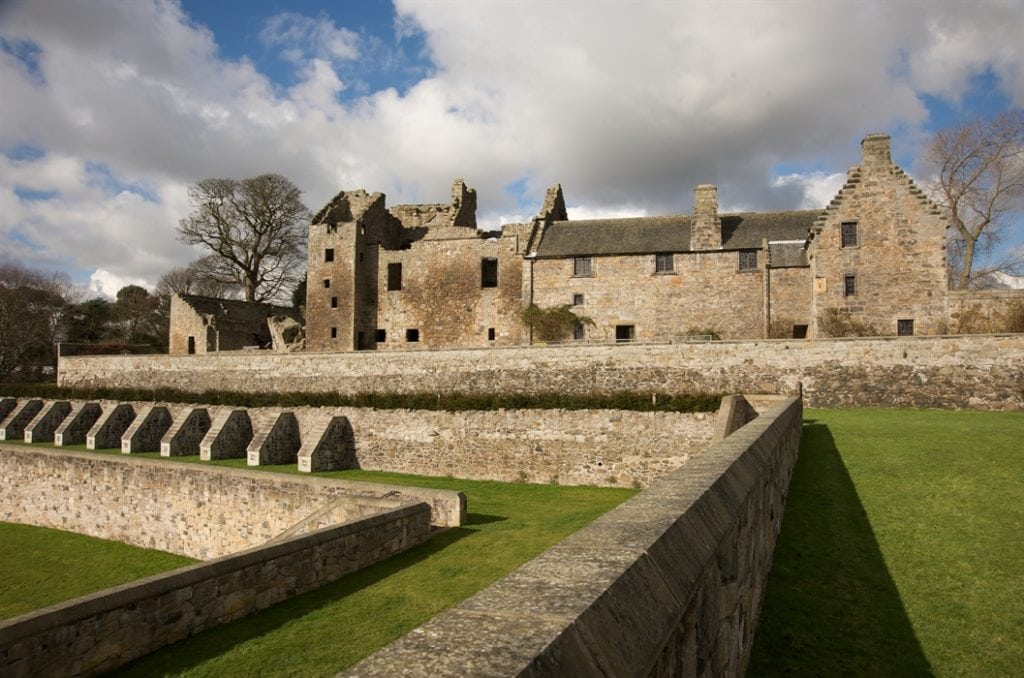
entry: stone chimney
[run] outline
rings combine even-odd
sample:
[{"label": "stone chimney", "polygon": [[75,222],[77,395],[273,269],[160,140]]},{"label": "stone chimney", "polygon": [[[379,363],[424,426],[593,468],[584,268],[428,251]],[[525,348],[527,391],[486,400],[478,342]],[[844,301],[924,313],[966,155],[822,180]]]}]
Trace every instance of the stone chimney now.
[{"label": "stone chimney", "polygon": [[868,134],[861,142],[862,148],[862,161],[861,166],[866,169],[873,168],[887,168],[892,164],[891,155],[891,140],[889,135],[880,133]]},{"label": "stone chimney", "polygon": [[691,227],[690,250],[712,250],[721,248],[721,224],[718,214],[717,191],[715,185],[706,184],[697,186],[694,190],[694,214]]}]

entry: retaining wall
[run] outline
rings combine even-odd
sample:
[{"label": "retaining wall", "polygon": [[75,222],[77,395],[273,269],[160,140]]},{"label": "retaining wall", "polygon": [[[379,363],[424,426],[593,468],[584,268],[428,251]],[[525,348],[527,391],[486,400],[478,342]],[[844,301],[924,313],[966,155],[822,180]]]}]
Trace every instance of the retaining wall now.
[{"label": "retaining wall", "polygon": [[1024,334],[1005,335],[814,340],[770,340],[651,345],[591,345],[426,351],[282,354],[243,352],[177,356],[91,356],[61,357],[58,383],[73,387],[164,387],[199,392],[215,385],[217,389],[250,392],[449,392],[584,393],[623,390],[646,390],[676,393],[697,392],[795,394],[801,382],[806,404],[817,407],[894,406],[996,409],[1024,409]]},{"label": "retaining wall", "polygon": [[333,507],[313,529],[390,509],[412,501],[426,501],[432,508],[435,525],[460,525],[465,519],[465,497],[460,492],[295,476],[99,454],[9,446],[0,446],[0,520],[66,530],[204,559],[217,557],[267,543],[315,512]]},{"label": "retaining wall", "polygon": [[122,664],[198,632],[240,618],[327,583],[417,545],[430,537],[430,509],[425,503],[409,504],[350,522],[117,587],[5,621],[0,622],[0,673],[8,678],[92,675],[115,669]]},{"label": "retaining wall", "polygon": [[676,676],[742,675],[746,668],[791,477],[797,459],[802,423],[800,399],[787,399],[692,460],[686,467],[659,479],[645,490],[482,592],[442,614],[345,672],[351,676],[429,675],[434,676],[492,675],[497,676]]}]

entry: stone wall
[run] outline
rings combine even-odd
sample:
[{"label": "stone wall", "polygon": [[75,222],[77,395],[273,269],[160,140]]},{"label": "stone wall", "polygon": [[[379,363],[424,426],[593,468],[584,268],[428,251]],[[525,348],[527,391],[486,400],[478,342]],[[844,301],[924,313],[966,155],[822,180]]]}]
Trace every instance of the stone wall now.
[{"label": "stone wall", "polygon": [[127,459],[110,455],[7,446],[0,448],[0,520],[66,530],[204,559],[217,557],[264,544],[313,514],[330,506],[333,523],[396,507],[414,500],[448,507],[438,518],[440,524],[458,524],[465,509],[465,498],[455,492],[255,472],[144,459]]},{"label": "stone wall", "polygon": [[344,673],[362,677],[406,675],[441,676],[483,675],[556,676],[740,676],[746,669],[791,477],[797,458],[802,426],[800,399],[789,399],[767,411],[683,468],[660,479],[645,491],[601,517],[487,589],[438,616]]},{"label": "stone wall", "polygon": [[1024,330],[1024,289],[987,289],[985,290],[953,290],[949,292],[950,331],[961,333],[1003,332],[1018,332]]},{"label": "stone wall", "polygon": [[430,535],[430,508],[421,503],[401,507],[271,544],[106,590],[8,620],[0,622],[0,673],[8,678],[92,675],[113,670],[125,663],[194,634],[237,619],[316,588],[426,541]]},{"label": "stone wall", "polygon": [[592,257],[592,275],[573,276],[573,258],[539,259],[533,264],[533,302],[543,308],[572,304],[574,295],[583,295],[583,303],[572,310],[594,321],[594,326],[585,328],[586,338],[602,341],[615,341],[617,325],[633,325],[635,338],[640,341],[665,340],[682,336],[691,330],[713,329],[725,338],[764,336],[764,307],[763,256],[759,256],[758,269],[740,272],[738,251],[685,252],[674,256],[674,272],[655,273],[655,254]]},{"label": "stone wall", "polygon": [[598,393],[619,390],[645,390],[675,393],[696,392],[794,394],[802,381],[805,401],[811,407],[924,407],[1005,409],[1024,408],[1024,335],[880,338],[802,341],[796,340],[737,341],[657,345],[597,345],[406,352],[335,354],[260,354],[257,359],[245,352],[198,356],[93,356],[61,357],[58,383],[73,387],[136,387],[140,384],[201,392],[214,383],[218,389],[248,392],[417,392]]}]

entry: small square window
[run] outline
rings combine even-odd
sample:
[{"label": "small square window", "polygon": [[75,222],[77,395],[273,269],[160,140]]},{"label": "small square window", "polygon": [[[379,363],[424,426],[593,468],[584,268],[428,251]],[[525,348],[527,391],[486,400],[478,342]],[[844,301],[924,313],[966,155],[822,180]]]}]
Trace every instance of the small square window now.
[{"label": "small square window", "polygon": [[655,255],[655,271],[659,273],[666,273],[674,271],[674,255],[670,253],[659,253]]},{"label": "small square window", "polygon": [[326,248],[324,251],[324,262],[334,262],[334,248]]},{"label": "small square window", "polygon": [[584,295],[581,293],[577,293],[572,295],[572,306],[582,306],[584,303]]},{"label": "small square window", "polygon": [[331,327],[330,330],[330,338],[332,339],[336,339],[337,337],[337,327]]},{"label": "small square window", "polygon": [[495,328],[488,328],[488,340],[493,342],[496,338],[496,332]]},{"label": "small square window", "polygon": [[402,263],[389,263],[387,266],[387,282],[386,289],[389,291],[396,291],[402,289]]},{"label": "small square window", "polygon": [[419,329],[406,329],[406,342],[414,343],[419,341]]},{"label": "small square window", "polygon": [[338,297],[334,296],[336,297],[331,297],[331,301],[330,304],[331,308],[337,308],[338,306]]},{"label": "small square window", "polygon": [[739,270],[756,270],[758,267],[758,252],[755,250],[751,250],[747,251],[739,251]]},{"label": "small square window", "polygon": [[843,222],[841,225],[841,247],[854,247],[858,246],[858,226],[857,222]]},{"label": "small square window", "polygon": [[588,276],[593,275],[592,268],[592,258],[588,256],[586,257],[575,257],[574,259],[573,276]]},{"label": "small square window", "polygon": [[375,341],[378,343],[382,343],[386,342],[387,334],[385,329],[377,329],[375,335]]},{"label": "small square window", "polygon": [[856,296],[856,275],[844,275],[844,297],[851,297]]},{"label": "small square window", "polygon": [[331,287],[331,280],[328,278],[323,280],[323,287],[326,289]]},{"label": "small square window", "polygon": [[326,225],[326,233],[331,234],[336,233],[337,231],[337,224],[335,223],[330,223]]},{"label": "small square window", "polygon": [[914,336],[914,319],[897,319],[897,336]]},{"label": "small square window", "polygon": [[481,260],[481,288],[494,288],[498,286],[498,260],[493,258],[485,258]]},{"label": "small square window", "polygon": [[635,326],[631,325],[617,325],[615,329],[616,335],[616,342],[631,342],[635,340]]}]

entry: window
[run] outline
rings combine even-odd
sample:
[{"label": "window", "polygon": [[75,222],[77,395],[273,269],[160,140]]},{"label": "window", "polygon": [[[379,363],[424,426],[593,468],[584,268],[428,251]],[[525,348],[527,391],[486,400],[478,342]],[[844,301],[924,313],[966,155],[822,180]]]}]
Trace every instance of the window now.
[{"label": "window", "polygon": [[389,291],[396,291],[402,289],[402,263],[389,263],[387,266],[387,284],[386,289]]},{"label": "window", "polygon": [[337,327],[331,327],[330,330],[330,338],[332,339],[336,339],[337,337]]},{"label": "window", "polygon": [[577,322],[574,327],[573,336],[574,340],[583,340],[585,337],[585,325],[581,322]]},{"label": "window", "polygon": [[496,332],[495,328],[488,328],[488,340],[493,342],[496,338]]},{"label": "window", "polygon": [[588,256],[584,257],[574,257],[573,274],[575,276],[589,276],[593,275],[592,270],[592,258]]},{"label": "window", "polygon": [[856,275],[844,275],[844,297],[851,297],[856,296]]},{"label": "window", "polygon": [[803,339],[807,338],[808,325],[793,325],[793,338],[798,339]]},{"label": "window", "polygon": [[739,251],[739,270],[756,270],[758,267],[757,256],[758,252],[754,249],[749,251]]},{"label": "window", "polygon": [[670,253],[659,253],[655,255],[655,271],[658,273],[668,273],[674,271],[674,255]]},{"label": "window", "polygon": [[843,222],[841,225],[841,247],[854,247],[858,246],[858,235],[857,222]]},{"label": "window", "polygon": [[910,336],[914,335],[914,319],[897,319],[897,336]]},{"label": "window", "polygon": [[326,233],[330,234],[338,232],[337,231],[337,224],[335,223],[330,223],[326,225]]},{"label": "window", "polygon": [[632,325],[617,325],[615,329],[616,333],[616,342],[631,342],[635,340],[635,327]]},{"label": "window", "polygon": [[498,260],[493,258],[485,258],[481,260],[481,288],[494,288],[498,286]]},{"label": "window", "polygon": [[334,262],[334,248],[328,248],[324,250],[324,262]]},{"label": "window", "polygon": [[414,343],[419,341],[419,329],[406,329],[406,342]]},{"label": "window", "polygon": [[331,280],[328,278],[323,280],[323,287],[326,289],[331,287]]},{"label": "window", "polygon": [[187,354],[196,354],[196,341],[194,336],[189,336],[187,339]]},{"label": "window", "polygon": [[584,303],[584,295],[580,293],[577,293],[572,295],[572,305],[577,306],[582,306]]},{"label": "window", "polygon": [[382,343],[386,342],[386,338],[387,334],[385,329],[377,329],[375,335],[375,341],[378,343]]},{"label": "window", "polygon": [[334,296],[335,297],[331,297],[331,303],[330,301],[331,308],[337,308],[338,306],[338,297]]}]

